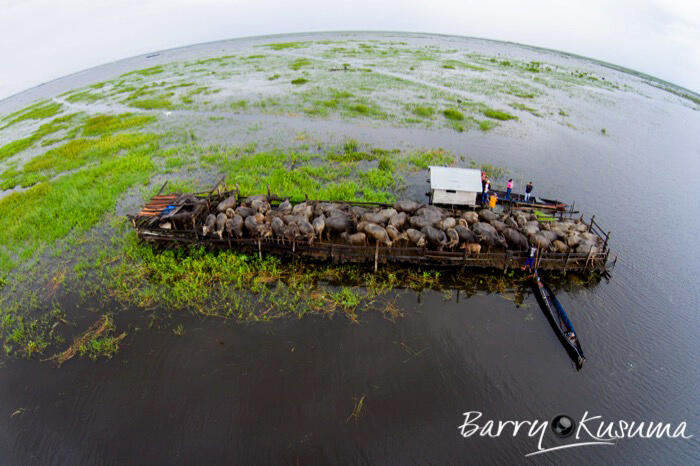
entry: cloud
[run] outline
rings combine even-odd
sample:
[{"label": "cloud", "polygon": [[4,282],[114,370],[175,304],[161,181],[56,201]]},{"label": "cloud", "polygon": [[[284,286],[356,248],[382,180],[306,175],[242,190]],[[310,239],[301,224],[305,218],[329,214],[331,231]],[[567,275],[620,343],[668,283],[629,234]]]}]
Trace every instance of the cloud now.
[{"label": "cloud", "polygon": [[46,0],[14,1],[0,0],[0,54],[3,58],[3,72],[0,76],[0,98],[66,74],[118,59],[162,49],[202,42],[254,35],[325,30],[396,30],[441,33],[491,38],[562,50],[632,68],[700,92],[700,20],[696,0],[661,1],[649,0],[612,2],[600,0],[533,0],[526,2],[518,0],[478,0],[390,1],[364,0],[331,2],[318,0],[298,0],[294,2],[271,0],[226,2],[221,0],[112,0],[99,2],[72,0],[58,2]]}]

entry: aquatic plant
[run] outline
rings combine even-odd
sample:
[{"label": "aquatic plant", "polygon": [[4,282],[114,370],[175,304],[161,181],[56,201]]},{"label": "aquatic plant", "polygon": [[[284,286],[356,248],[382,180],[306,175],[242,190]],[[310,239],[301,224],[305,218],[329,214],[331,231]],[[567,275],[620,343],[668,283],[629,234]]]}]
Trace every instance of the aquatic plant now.
[{"label": "aquatic plant", "polygon": [[62,104],[45,100],[31,105],[20,110],[9,114],[3,117],[0,121],[5,122],[4,126],[0,126],[0,130],[25,120],[40,120],[54,116],[62,111]]},{"label": "aquatic plant", "polygon": [[459,121],[464,120],[464,114],[460,111],[458,109],[452,108],[448,108],[443,111],[443,114],[446,118],[450,120]]},{"label": "aquatic plant", "polygon": [[517,117],[502,111],[488,108],[481,112],[487,117],[495,119],[504,121],[505,120],[510,120],[517,119]]}]

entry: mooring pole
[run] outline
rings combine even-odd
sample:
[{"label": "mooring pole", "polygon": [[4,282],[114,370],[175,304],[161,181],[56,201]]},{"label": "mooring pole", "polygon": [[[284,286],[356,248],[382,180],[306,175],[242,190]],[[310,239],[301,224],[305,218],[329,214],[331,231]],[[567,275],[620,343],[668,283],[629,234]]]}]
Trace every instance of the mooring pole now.
[{"label": "mooring pole", "polygon": [[378,269],[378,255],[379,241],[376,242],[376,243],[374,259],[374,272],[376,273]]}]

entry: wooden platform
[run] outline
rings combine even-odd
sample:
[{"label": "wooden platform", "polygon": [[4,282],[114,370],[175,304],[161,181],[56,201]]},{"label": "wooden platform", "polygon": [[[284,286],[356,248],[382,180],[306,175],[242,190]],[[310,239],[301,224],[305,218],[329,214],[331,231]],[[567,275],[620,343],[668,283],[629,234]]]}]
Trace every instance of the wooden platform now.
[{"label": "wooden platform", "polygon": [[[303,241],[290,242],[276,239],[234,238],[211,236],[202,237],[201,224],[210,206],[231,195],[230,191],[217,194],[201,193],[197,195],[203,206],[193,211],[193,218],[180,222],[178,226],[168,229],[160,228],[161,222],[184,215],[168,207],[181,198],[179,194],[158,195],[145,205],[137,215],[130,217],[140,239],[146,242],[169,248],[192,244],[203,245],[212,248],[224,248],[261,256],[270,254],[290,259],[304,259],[335,263],[372,264],[376,267],[388,263],[437,267],[451,267],[505,270],[523,267],[527,259],[526,252],[508,250],[486,251],[478,255],[469,255],[462,249],[447,251],[416,247],[356,246],[338,242],[318,241],[311,243]],[[591,254],[571,252],[562,254],[543,251],[537,256],[537,267],[541,269],[584,272],[605,272],[608,268],[610,252],[608,248],[609,233],[605,233],[591,218],[588,230],[599,236],[604,243],[602,252]],[[345,202],[346,204],[367,207],[391,207],[387,203]],[[270,203],[275,207],[282,199],[270,195]],[[557,217],[563,217],[571,214],[559,210]],[[459,215],[460,210],[454,210],[454,215]]]}]

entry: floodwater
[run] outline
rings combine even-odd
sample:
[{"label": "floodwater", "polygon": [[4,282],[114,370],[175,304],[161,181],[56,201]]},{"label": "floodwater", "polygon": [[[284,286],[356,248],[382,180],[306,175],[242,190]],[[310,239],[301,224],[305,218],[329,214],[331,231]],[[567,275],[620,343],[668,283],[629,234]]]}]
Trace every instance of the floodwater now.
[{"label": "floodwater", "polygon": [[[147,329],[149,317],[136,310],[119,313],[116,324],[131,334],[119,354],[110,362],[71,361],[59,369],[36,361],[10,360],[0,370],[0,463],[35,463],[319,463],[358,464],[564,462],[576,464],[697,464],[700,460],[700,400],[698,282],[700,267],[696,245],[700,221],[696,200],[700,198],[700,112],[647,85],[643,95],[610,93],[611,105],[590,104],[585,115],[606,129],[606,136],[538,121],[513,134],[377,128],[340,122],[308,123],[306,129],[318,138],[346,135],[385,147],[441,147],[504,166],[535,183],[536,194],[576,200],[576,206],[612,232],[612,248],[620,257],[609,281],[557,293],[575,325],[588,361],[577,371],[530,293],[521,307],[493,293],[446,299],[442,293],[399,291],[395,299],[405,316],[392,322],[375,313],[363,314],[358,325],[344,318],[291,318],[263,324],[229,324],[182,315],[174,318],[186,328],[183,337],[174,336],[170,329]],[[538,448],[538,439],[506,430],[499,438],[461,437],[459,429],[466,411],[481,411],[485,420],[549,420],[562,412],[578,420],[586,413],[606,421],[663,421],[675,426],[684,421],[689,439],[621,439],[614,445],[583,446],[524,457]],[[87,73],[45,86],[50,94],[91,81]],[[548,430],[541,445],[545,448],[572,443],[573,439],[558,439]],[[122,61],[121,69],[138,68],[145,59],[137,57],[132,65]],[[95,69],[95,80],[104,79],[106,70]],[[350,416],[361,399],[363,405],[357,416]],[[305,120],[294,119],[292,133]],[[425,190],[418,186],[410,194],[418,196]],[[499,51],[514,46],[493,44]],[[538,53],[518,48],[517,54]]]}]

